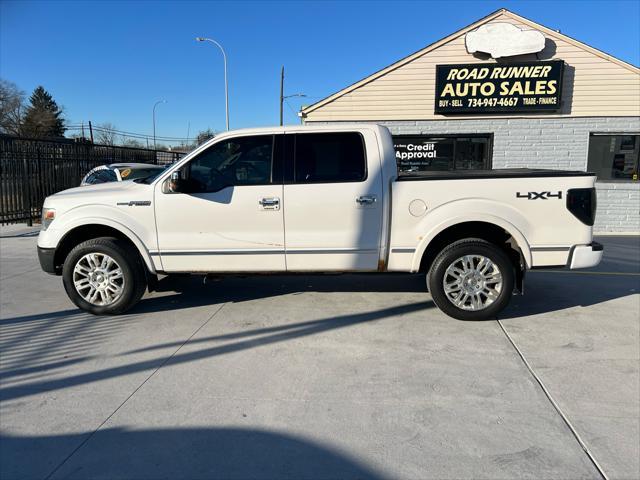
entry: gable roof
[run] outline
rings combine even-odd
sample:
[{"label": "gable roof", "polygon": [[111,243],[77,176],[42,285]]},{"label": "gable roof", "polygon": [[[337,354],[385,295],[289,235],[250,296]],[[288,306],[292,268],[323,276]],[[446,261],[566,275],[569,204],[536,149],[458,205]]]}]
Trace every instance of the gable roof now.
[{"label": "gable roof", "polygon": [[311,105],[301,109],[301,113],[303,117],[307,114],[389,73],[438,48],[481,26],[499,17],[506,16],[539,31],[552,38],[562,40],[602,58],[617,64],[635,73],[640,75],[640,68],[619,59],[588,45],[512,12],[504,8],[502,8],[463,28],[446,37],[439,40],[417,51],[382,69]]}]

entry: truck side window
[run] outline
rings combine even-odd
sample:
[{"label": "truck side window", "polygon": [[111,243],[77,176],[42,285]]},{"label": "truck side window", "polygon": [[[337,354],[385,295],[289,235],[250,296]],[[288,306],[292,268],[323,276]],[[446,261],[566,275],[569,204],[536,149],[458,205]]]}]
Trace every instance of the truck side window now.
[{"label": "truck side window", "polygon": [[295,161],[295,183],[326,183],[349,182],[360,182],[365,180],[367,175],[364,145],[364,141],[361,135],[355,132],[341,132],[337,133],[314,133],[296,134]]},{"label": "truck side window", "polygon": [[255,185],[267,185],[272,183],[273,135],[264,135],[233,138],[213,145],[188,164],[186,178],[191,192],[216,192],[228,186]]}]

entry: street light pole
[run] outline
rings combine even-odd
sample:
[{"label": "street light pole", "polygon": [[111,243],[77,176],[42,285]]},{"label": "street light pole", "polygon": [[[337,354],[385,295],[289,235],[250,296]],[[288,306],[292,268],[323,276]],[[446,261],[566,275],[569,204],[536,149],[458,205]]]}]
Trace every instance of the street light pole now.
[{"label": "street light pole", "polygon": [[156,131],[155,114],[155,110],[158,104],[164,103],[168,103],[164,99],[156,102],[155,103],[153,107],[153,138],[154,150],[157,150],[156,141]]},{"label": "street light pole", "polygon": [[196,37],[196,41],[201,42],[207,41],[212,43],[216,45],[220,50],[222,52],[224,64],[224,71],[225,93],[226,120],[226,130],[229,131],[229,114],[228,91],[227,63],[226,54],[222,46],[216,41],[210,38],[200,37]]}]

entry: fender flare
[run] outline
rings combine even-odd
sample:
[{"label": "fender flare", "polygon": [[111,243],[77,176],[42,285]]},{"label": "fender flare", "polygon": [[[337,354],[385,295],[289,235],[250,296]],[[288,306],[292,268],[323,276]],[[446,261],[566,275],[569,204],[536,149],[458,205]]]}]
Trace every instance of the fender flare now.
[{"label": "fender flare", "polygon": [[442,222],[428,232],[422,239],[416,248],[412,262],[412,266],[411,271],[415,272],[419,270],[423,255],[431,242],[435,237],[446,229],[462,223],[473,222],[480,222],[492,224],[504,229],[514,240],[522,254],[527,268],[531,268],[532,262],[532,255],[530,247],[525,237],[519,229],[514,225],[501,218],[491,215],[484,214],[480,215],[470,215],[460,216],[448,219]]},{"label": "fender flare", "polygon": [[120,232],[124,235],[134,244],[150,273],[156,274],[155,267],[148,250],[139,237],[133,231],[123,224],[112,219],[101,217],[81,217],[73,220],[65,225],[65,233],[60,238],[58,245],[76,228],[89,225],[100,225],[112,228]]}]

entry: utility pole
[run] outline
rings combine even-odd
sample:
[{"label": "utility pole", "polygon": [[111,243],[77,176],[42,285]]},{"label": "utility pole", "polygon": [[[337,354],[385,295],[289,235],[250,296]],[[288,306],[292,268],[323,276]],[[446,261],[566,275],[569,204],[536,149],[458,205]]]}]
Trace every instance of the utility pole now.
[{"label": "utility pole", "polygon": [[279,110],[280,116],[279,115],[280,121],[279,125],[283,127],[283,114],[284,92],[284,66],[282,66],[281,70],[280,91],[280,112]]},{"label": "utility pole", "polygon": [[306,94],[298,93],[290,95],[284,95],[284,65],[281,69],[280,90],[280,126],[283,126],[283,106],[284,102],[287,98],[298,97],[306,97]]},{"label": "utility pole", "polygon": [[94,139],[92,127],[92,122],[90,121],[88,123],[89,125],[90,137],[92,145],[94,143]]}]

